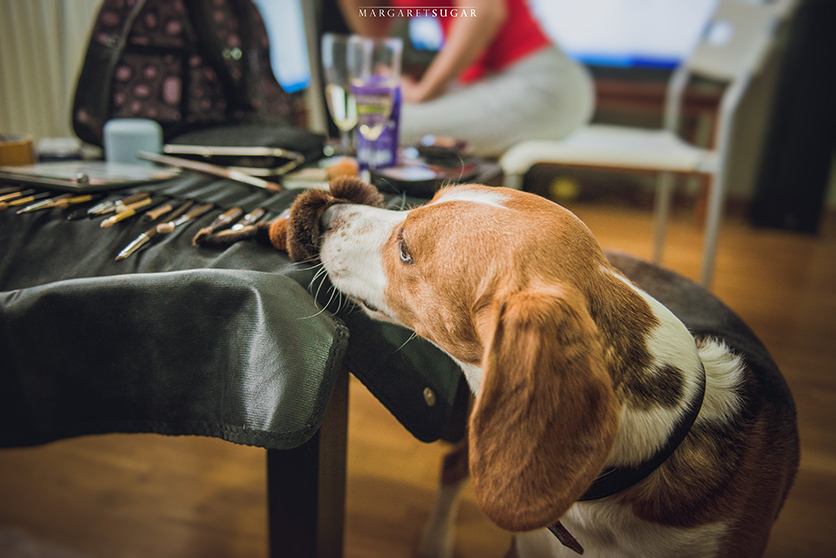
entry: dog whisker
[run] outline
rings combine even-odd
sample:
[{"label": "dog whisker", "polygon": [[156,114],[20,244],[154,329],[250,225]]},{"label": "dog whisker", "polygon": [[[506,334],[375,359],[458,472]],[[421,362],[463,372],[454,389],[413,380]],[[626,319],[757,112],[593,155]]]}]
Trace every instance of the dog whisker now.
[{"label": "dog whisker", "polygon": [[417,333],[413,331],[412,333],[396,351],[397,352],[403,349],[409,342],[417,337]]},{"label": "dog whisker", "polygon": [[326,278],[326,274],[321,274],[319,275],[320,279],[319,284],[317,288],[315,293],[314,298],[318,300],[320,295],[321,290],[323,286],[325,283]]},{"label": "dog whisker", "polygon": [[[328,302],[323,305],[320,311],[310,316],[301,319],[310,319],[318,316],[328,309],[332,304],[336,297],[336,309],[330,311],[335,314],[341,312],[343,305],[344,298],[343,297],[343,293],[337,289],[333,285],[329,285],[328,289],[329,297]],[[315,299],[318,299],[320,290],[325,280],[325,277],[322,273],[318,272],[314,279],[315,281],[317,277],[322,276],[322,279],[315,295]]]},{"label": "dog whisker", "polygon": [[344,300],[343,293],[334,287],[332,285],[332,289],[337,295],[337,306],[336,313],[342,312],[341,311],[343,306]]},{"label": "dog whisker", "polygon": [[319,311],[309,316],[306,316],[298,319],[303,320],[311,319],[317,317],[327,310],[327,306],[323,306]]},{"label": "dog whisker", "polygon": [[329,299],[325,307],[329,307],[336,297],[338,300],[338,307],[336,311],[339,311],[339,291],[332,286],[329,286],[328,290],[330,294]]},{"label": "dog whisker", "polygon": [[396,198],[393,198],[388,205],[389,209],[402,210],[406,209],[407,202],[406,197],[406,193],[404,192],[400,194],[400,201],[396,203]]},{"label": "dog whisker", "polygon": [[[302,261],[293,263],[294,267],[301,271],[307,271],[323,267],[322,266],[322,263],[318,261],[314,260],[306,260]],[[308,266],[304,266],[301,264],[313,264]]]},{"label": "dog whisker", "polygon": [[[314,276],[311,280],[308,286],[308,290],[312,292],[313,291],[314,283],[320,278],[320,289],[323,281],[324,283],[324,277],[327,273],[327,270],[320,264],[319,268],[316,272]],[[317,292],[318,295],[318,289]]]},{"label": "dog whisker", "polygon": [[[388,190],[395,192],[405,196],[405,191],[401,190],[398,185],[392,182],[384,177],[378,177],[382,184],[385,184]],[[380,188],[380,186],[377,187]]]},{"label": "dog whisker", "polygon": [[347,313],[354,313],[358,311],[364,313],[360,304],[355,300],[347,296]]}]

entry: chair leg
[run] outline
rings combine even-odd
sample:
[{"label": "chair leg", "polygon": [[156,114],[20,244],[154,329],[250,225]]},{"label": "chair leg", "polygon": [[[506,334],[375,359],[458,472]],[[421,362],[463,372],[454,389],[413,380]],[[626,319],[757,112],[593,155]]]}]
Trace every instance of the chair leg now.
[{"label": "chair leg", "polygon": [[669,217],[673,191],[674,177],[673,173],[667,172],[660,172],[657,181],[654,216],[655,226],[653,255],[652,258],[654,263],[661,263],[663,255],[667,224]]},{"label": "chair leg", "polygon": [[524,173],[510,173],[505,175],[504,184],[505,187],[518,190],[522,190],[523,184]]},{"label": "chair leg", "polygon": [[343,554],[345,511],[348,387],[348,373],[344,368],[339,374],[326,414],[317,433],[306,443],[292,450],[267,450],[268,515],[271,558],[290,556],[304,558],[340,558]]}]

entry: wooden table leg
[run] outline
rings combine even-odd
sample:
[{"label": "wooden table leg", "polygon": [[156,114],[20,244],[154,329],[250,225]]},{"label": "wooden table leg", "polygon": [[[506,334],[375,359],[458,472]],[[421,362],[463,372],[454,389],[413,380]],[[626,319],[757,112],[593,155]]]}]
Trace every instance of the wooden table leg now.
[{"label": "wooden table leg", "polygon": [[341,558],[343,553],[345,506],[348,390],[348,373],[344,368],[339,374],[326,414],[317,433],[306,444],[290,450],[267,450],[268,511],[270,557],[319,558]]}]

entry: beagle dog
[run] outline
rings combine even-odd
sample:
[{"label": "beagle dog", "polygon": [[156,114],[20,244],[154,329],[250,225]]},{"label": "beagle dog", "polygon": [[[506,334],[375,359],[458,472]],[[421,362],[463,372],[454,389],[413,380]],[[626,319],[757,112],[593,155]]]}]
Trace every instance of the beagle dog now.
[{"label": "beagle dog", "polygon": [[674,314],[611,266],[588,228],[568,210],[541,197],[510,189],[464,185],[441,189],[427,205],[399,212],[351,203],[335,203],[321,214],[320,258],[333,285],[357,303],[372,318],[406,326],[442,349],[459,364],[475,397],[466,443],[446,458],[438,499],[421,550],[424,555],[450,555],[457,494],[469,472],[480,507],[497,526],[516,533],[509,556],[669,557],[760,557],[798,468],[799,452],[794,409],[790,395],[775,403],[765,398],[745,360],[715,338],[695,338]]}]

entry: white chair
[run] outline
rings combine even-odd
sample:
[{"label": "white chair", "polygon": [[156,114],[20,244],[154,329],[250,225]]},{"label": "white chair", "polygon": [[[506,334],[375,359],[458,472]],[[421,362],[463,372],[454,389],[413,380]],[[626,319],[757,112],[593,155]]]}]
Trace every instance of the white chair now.
[{"label": "white chair", "polygon": [[[524,176],[534,164],[548,163],[607,168],[615,170],[654,170],[660,172],[655,201],[655,234],[653,260],[658,263],[661,259],[673,187],[673,173],[705,173],[711,177],[705,224],[701,283],[709,288],[712,278],[719,225],[724,199],[724,172],[736,109],[752,77],[760,68],[768,52],[782,13],[776,6],[783,3],[756,3],[744,0],[721,0],[703,38],[690,56],[673,72],[667,87],[663,129],[659,130],[592,124],[561,141],[526,141],[513,146],[500,159],[506,186],[519,189]],[[700,76],[727,83],[720,101],[714,146],[710,149],[700,148],[685,142],[676,134],[683,92],[691,76]]]}]

